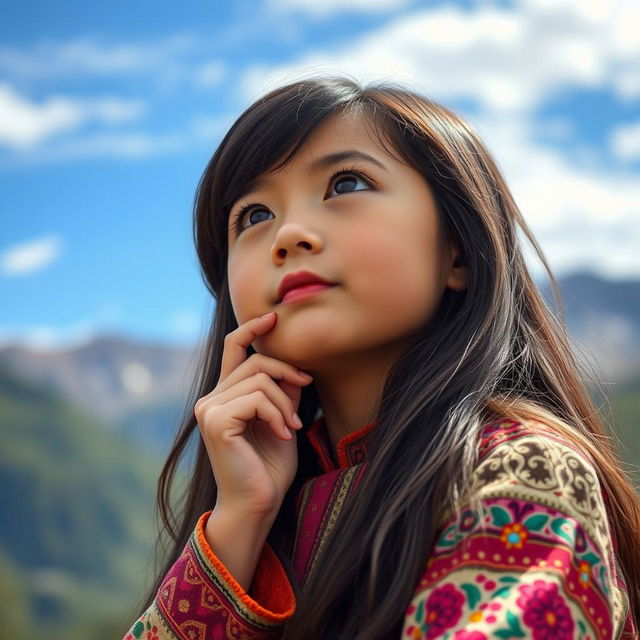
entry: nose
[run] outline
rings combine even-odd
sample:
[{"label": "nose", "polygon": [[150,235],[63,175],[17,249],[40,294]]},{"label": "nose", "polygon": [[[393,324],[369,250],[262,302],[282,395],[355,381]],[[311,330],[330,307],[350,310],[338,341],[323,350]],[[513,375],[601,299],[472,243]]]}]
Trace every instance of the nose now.
[{"label": "nose", "polygon": [[281,262],[288,256],[290,257],[299,253],[316,253],[322,249],[322,240],[318,234],[302,225],[297,223],[290,223],[282,226],[278,232],[272,247],[272,256],[275,263]]}]

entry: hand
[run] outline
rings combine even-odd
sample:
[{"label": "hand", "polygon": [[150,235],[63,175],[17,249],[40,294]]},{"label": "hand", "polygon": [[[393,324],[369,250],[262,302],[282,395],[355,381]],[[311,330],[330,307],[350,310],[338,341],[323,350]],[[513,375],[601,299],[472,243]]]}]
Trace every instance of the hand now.
[{"label": "hand", "polygon": [[298,462],[295,432],[300,428],[293,416],[299,405],[301,388],[312,381],[311,377],[289,364],[261,354],[254,354],[247,358],[247,348],[258,337],[273,329],[277,316],[274,312],[266,317],[253,318],[228,334],[225,338],[220,377],[215,388],[196,402],[194,410],[212,468],[218,492],[216,510],[266,519],[275,517],[294,478]]}]

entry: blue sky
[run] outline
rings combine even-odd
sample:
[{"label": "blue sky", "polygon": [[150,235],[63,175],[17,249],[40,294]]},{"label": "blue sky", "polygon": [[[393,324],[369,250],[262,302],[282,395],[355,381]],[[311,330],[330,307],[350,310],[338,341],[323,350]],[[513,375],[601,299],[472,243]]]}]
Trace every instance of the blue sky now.
[{"label": "blue sky", "polygon": [[281,0],[144,4],[138,1],[102,3],[20,2],[5,8],[0,27],[0,342],[52,347],[78,343],[104,331],[155,341],[190,345],[200,337],[214,307],[200,278],[191,235],[191,210],[198,178],[227,128],[254,99],[277,86],[313,73],[344,73],[363,82],[388,79],[401,82],[459,112],[479,131],[501,168],[518,203],[558,276],[584,267],[609,278],[640,278],[640,43],[634,25],[640,24],[640,7],[636,1],[526,0],[519,2],[422,2],[406,0]]}]

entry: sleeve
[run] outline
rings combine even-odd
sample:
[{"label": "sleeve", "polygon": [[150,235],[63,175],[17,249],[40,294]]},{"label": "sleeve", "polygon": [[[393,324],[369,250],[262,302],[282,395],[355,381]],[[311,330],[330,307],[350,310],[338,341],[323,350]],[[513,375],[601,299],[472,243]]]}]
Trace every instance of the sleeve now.
[{"label": "sleeve", "polygon": [[402,639],[479,640],[521,638],[537,640],[592,640],[618,638],[628,605],[617,572],[603,496],[594,467],[586,458],[561,441],[550,436],[531,433],[498,443],[480,462],[472,476],[471,499],[444,523],[424,572],[405,613]]},{"label": "sleeve", "polygon": [[217,639],[269,640],[281,637],[283,625],[294,614],[296,605],[294,593],[285,571],[269,544],[265,542],[249,592],[245,591],[226,569],[208,544],[204,534],[204,528],[211,510],[201,516],[181,555],[166,575],[152,603],[125,635],[123,640],[176,640]]}]

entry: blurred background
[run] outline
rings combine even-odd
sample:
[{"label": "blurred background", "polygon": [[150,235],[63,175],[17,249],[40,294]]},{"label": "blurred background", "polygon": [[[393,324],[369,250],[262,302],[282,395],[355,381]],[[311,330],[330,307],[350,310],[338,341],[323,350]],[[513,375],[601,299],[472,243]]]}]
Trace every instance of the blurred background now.
[{"label": "blurred background", "polygon": [[[154,505],[156,479],[184,410],[198,352],[215,308],[200,277],[191,235],[191,212],[197,181],[228,127],[253,100],[277,86],[310,74],[342,73],[364,83],[374,80],[401,82],[460,113],[478,130],[502,169],[520,207],[545,252],[561,288],[567,325],[578,355],[604,384],[607,398],[596,399],[638,487],[634,464],[640,459],[640,215],[640,6],[632,0],[415,1],[407,0],[276,0],[221,2],[144,3],[139,0],[92,3],[25,1],[3,5],[0,31],[0,527],[0,638],[122,638],[153,575]],[[551,300],[540,266],[527,249],[529,265],[546,297]]]}]

